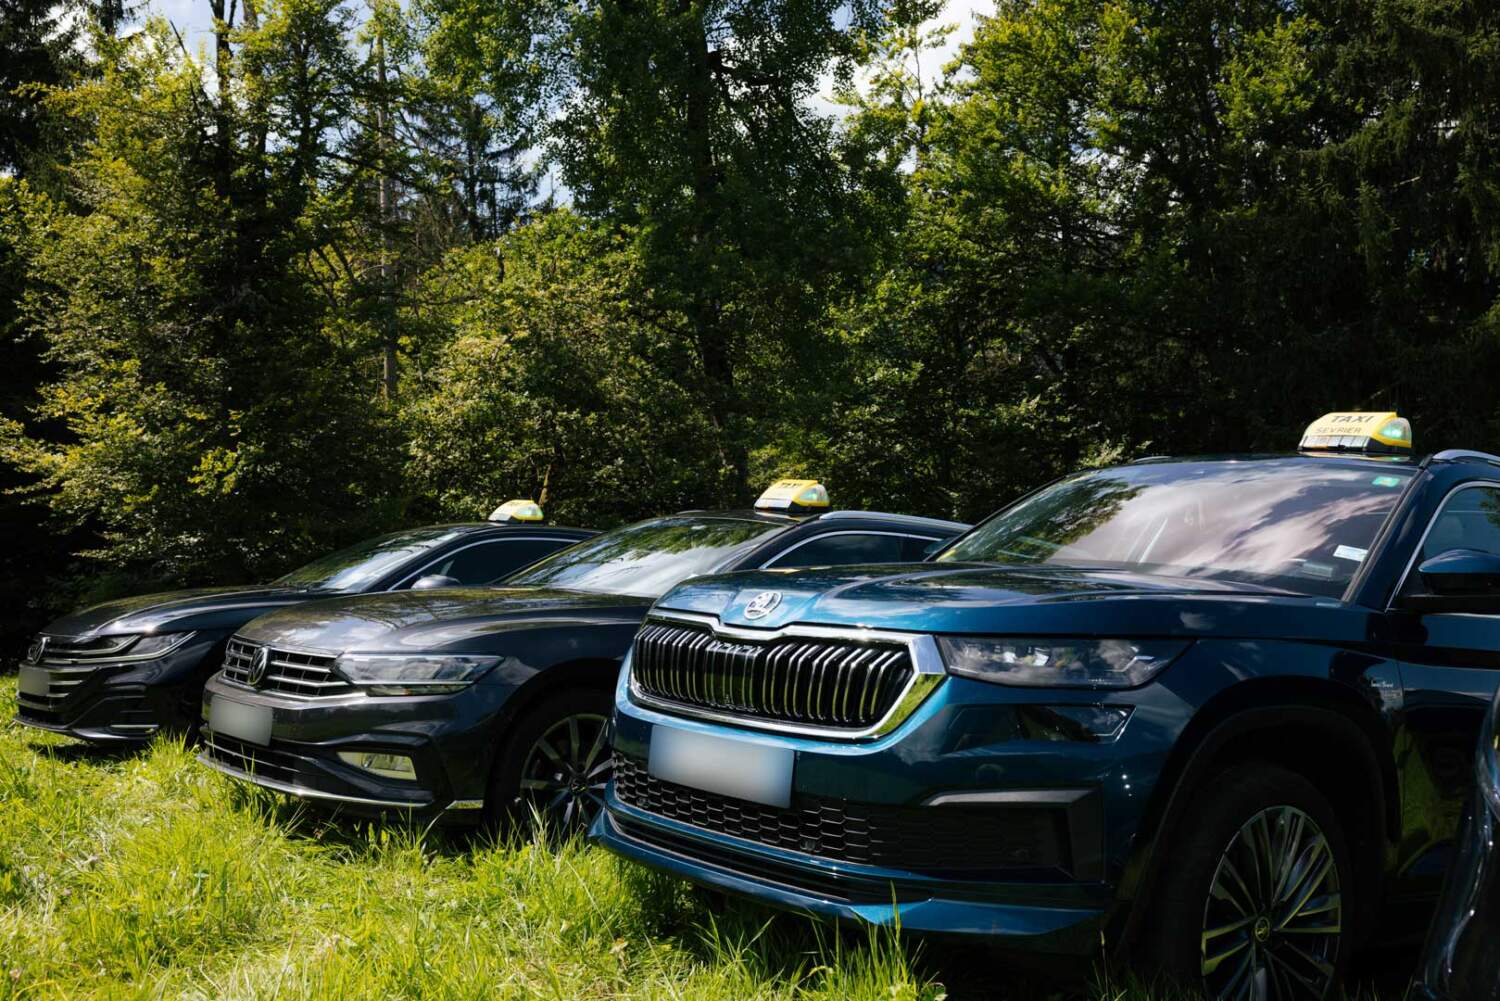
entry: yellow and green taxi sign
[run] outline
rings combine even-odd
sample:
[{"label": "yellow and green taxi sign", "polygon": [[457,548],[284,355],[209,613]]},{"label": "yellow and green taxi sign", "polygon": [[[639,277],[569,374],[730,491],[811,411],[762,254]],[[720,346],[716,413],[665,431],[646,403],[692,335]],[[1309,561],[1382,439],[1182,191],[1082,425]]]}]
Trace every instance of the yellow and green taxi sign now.
[{"label": "yellow and green taxi sign", "polygon": [[514,499],[504,503],[491,513],[488,520],[494,522],[507,522],[511,521],[528,522],[539,522],[545,519],[541,508],[534,500],[526,500]]},{"label": "yellow and green taxi sign", "polygon": [[784,479],[774,482],[756,501],[755,507],[760,510],[779,511],[796,511],[827,508],[829,504],[826,488],[820,482],[812,480]]},{"label": "yellow and green taxi sign", "polygon": [[1370,453],[1399,454],[1409,453],[1413,447],[1410,423],[1395,412],[1336,412],[1323,415],[1306,428],[1299,447],[1303,451],[1346,451]]}]

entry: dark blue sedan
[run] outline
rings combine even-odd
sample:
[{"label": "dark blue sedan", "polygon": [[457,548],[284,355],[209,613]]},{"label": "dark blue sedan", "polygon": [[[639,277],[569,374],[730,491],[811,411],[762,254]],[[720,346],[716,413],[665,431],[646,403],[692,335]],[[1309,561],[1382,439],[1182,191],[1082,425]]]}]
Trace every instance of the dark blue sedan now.
[{"label": "dark blue sedan", "polygon": [[1406,423],[1388,415],[1332,415],[1312,428],[1298,454],[1183,460],[1155,459],[1068,476],[1007,507],[947,547],[932,564],[729,574],[689,581],[660,598],[636,639],[616,696],[616,774],[594,834],[621,855],[720,889],[811,914],[980,939],[1037,960],[1096,956],[1102,940],[1137,964],[1219,998],[1322,998],[1330,993],[1359,945],[1420,935],[1440,886],[1470,785],[1476,736],[1500,677],[1500,457],[1456,451],[1412,459]]}]

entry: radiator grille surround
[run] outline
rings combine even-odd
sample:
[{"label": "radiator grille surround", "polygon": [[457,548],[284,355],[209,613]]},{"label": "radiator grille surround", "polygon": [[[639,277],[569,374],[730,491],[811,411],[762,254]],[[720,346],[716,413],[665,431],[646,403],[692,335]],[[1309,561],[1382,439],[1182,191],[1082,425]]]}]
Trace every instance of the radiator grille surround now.
[{"label": "radiator grille surround", "polygon": [[234,637],[226,645],[223,673],[225,680],[257,690],[310,698],[320,698],[348,695],[358,691],[353,685],[333,670],[334,656],[307,653],[271,648],[265,673],[258,685],[251,682],[252,662],[263,646]]},{"label": "radiator grille surround", "polygon": [[645,623],[631,645],[630,688],[636,700],[686,715],[700,716],[757,728],[852,738],[875,737],[897,726],[943,677],[941,667],[923,669],[920,644],[930,637],[794,626],[774,632],[728,629],[695,619],[654,616]]}]

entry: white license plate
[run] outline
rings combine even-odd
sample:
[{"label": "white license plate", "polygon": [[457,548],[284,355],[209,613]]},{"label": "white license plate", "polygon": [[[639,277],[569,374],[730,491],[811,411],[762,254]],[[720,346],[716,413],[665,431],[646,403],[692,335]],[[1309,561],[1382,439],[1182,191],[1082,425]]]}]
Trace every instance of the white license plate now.
[{"label": "white license plate", "polygon": [[790,806],[794,752],[789,749],[657,725],[652,731],[649,749],[648,771],[653,777],[713,793],[784,808]]},{"label": "white license plate", "polygon": [[209,716],[209,728],[215,733],[263,746],[269,744],[272,728],[272,710],[266,707],[247,705],[217,695],[210,703]]},{"label": "white license plate", "polygon": [[48,674],[45,670],[35,667],[23,665],[19,668],[18,685],[18,691],[22,694],[37,696],[46,696],[49,692],[49,685]]}]

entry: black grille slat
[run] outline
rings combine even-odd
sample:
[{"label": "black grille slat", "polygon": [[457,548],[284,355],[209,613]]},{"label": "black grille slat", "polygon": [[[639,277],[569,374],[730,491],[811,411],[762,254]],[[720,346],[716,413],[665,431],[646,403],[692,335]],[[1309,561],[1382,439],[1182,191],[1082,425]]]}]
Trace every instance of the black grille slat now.
[{"label": "black grille slat", "polygon": [[761,719],[861,731],[878,723],[894,706],[916,670],[904,645],[799,637],[750,641],[717,637],[706,626],[648,623],[636,636],[632,660],[633,682],[647,696],[678,704]]},{"label": "black grille slat", "polygon": [[226,680],[248,687],[256,687],[260,690],[313,698],[350,694],[357,689],[333,671],[335,657],[274,649],[270,652],[266,674],[257,687],[250,684],[252,663],[261,646],[233,637],[226,646],[223,674]]},{"label": "black grille slat", "polygon": [[248,775],[258,776],[287,783],[295,783],[298,776],[300,763],[295,756],[287,752],[255,745],[211,731],[205,730],[203,736],[205,753],[209,759],[232,770]]},{"label": "black grille slat", "polygon": [[628,806],[693,827],[779,849],[851,864],[928,873],[1068,869],[1066,817],[1059,810],[1037,807],[1004,807],[905,806],[866,803],[801,796],[788,808],[772,807],[703,791],[655,778],[641,760],[619,754],[614,761],[614,794]]}]

